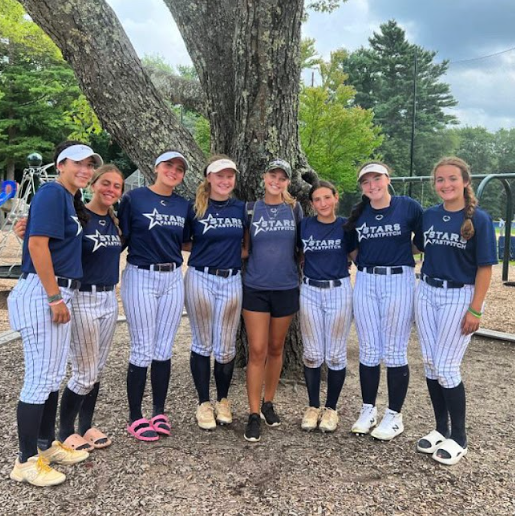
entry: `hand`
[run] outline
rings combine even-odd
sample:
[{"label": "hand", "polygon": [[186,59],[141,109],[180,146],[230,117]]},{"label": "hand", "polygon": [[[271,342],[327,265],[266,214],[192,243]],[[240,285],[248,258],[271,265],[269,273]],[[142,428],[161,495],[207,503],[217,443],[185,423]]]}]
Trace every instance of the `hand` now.
[{"label": "hand", "polygon": [[70,313],[67,306],[64,301],[55,305],[50,306],[52,313],[52,321],[56,324],[64,324],[69,322],[71,318]]},{"label": "hand", "polygon": [[468,335],[477,331],[480,325],[480,319],[474,316],[474,315],[467,311],[462,321],[461,327],[463,335]]},{"label": "hand", "polygon": [[27,218],[25,217],[20,219],[15,223],[14,227],[14,231],[17,237],[23,240],[25,235],[27,224]]}]

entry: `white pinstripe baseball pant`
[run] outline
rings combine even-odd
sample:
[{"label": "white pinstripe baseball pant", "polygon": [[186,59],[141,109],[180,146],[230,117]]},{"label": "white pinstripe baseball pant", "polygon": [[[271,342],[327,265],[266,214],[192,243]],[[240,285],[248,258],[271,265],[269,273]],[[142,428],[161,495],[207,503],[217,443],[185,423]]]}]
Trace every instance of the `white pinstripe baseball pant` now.
[{"label": "white pinstripe baseball pant", "polygon": [[363,365],[371,367],[379,365],[383,361],[386,367],[399,367],[408,364],[407,349],[414,317],[414,299],[415,279],[413,267],[403,266],[404,272],[400,274],[387,275],[371,274],[361,271],[357,272],[353,298],[353,306],[355,323],[358,336],[360,353],[360,361]]},{"label": "white pinstripe baseball pant", "polygon": [[471,335],[463,335],[461,331],[461,323],[472,300],[475,286],[471,285],[453,289],[432,287],[423,281],[419,281],[415,302],[415,312],[417,327],[426,377],[438,381],[443,388],[453,388],[461,383],[460,367],[466,350],[471,339]]},{"label": "white pinstripe baseball pant", "polygon": [[153,360],[160,361],[169,360],[172,356],[174,340],[179,326],[184,304],[184,285],[181,267],[173,271],[167,272],[140,269],[128,263],[122,275],[121,294],[122,300],[128,324],[131,342],[130,363],[139,367],[149,367]]},{"label": "white pinstripe baseball pant", "polygon": [[300,310],[299,315],[303,346],[303,360],[306,367],[319,368],[325,360],[328,367],[333,370],[343,370],[347,365],[347,341],[352,321],[352,289],[349,277],[341,279],[342,285],[338,287],[320,288],[305,284],[301,284],[300,297]]},{"label": "white pinstripe baseball pant", "polygon": [[68,383],[68,388],[77,394],[82,395],[88,394],[99,379],[105,366],[115,330],[118,313],[118,304],[115,291],[96,292],[94,285],[91,292],[77,292],[72,304],[71,341],[70,350],[70,360],[72,368],[72,376]]},{"label": "white pinstripe baseball pant", "polygon": [[[9,318],[11,327],[15,330],[20,332],[23,344],[25,368],[24,383],[19,397],[22,402],[32,404],[44,404],[50,393],[58,390],[66,372],[66,366],[70,343],[70,323],[62,324],[56,324],[52,322],[52,313],[48,303],[47,294],[37,274],[30,274],[24,279],[20,279],[8,298]],[[60,287],[61,294],[70,311],[75,291]]]},{"label": "white pinstripe baseball pant", "polygon": [[189,266],[185,279],[185,302],[190,321],[192,333],[192,351],[203,356],[210,356],[212,352],[216,361],[223,364],[230,362],[236,355],[236,334],[240,319],[242,303],[242,287],[241,274],[236,275],[225,278],[198,271]]}]

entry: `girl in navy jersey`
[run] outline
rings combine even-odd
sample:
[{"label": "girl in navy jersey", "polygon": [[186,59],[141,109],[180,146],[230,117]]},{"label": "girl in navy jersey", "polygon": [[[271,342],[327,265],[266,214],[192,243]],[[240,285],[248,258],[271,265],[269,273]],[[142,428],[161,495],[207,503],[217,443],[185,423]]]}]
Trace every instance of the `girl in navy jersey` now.
[{"label": "girl in navy jersey", "polygon": [[[193,339],[190,359],[191,371],[197,391],[199,403],[196,414],[197,423],[201,429],[213,430],[217,424],[228,424],[233,422],[228,393],[233,374],[236,349],[236,334],[240,318],[242,299],[241,271],[242,261],[242,243],[246,219],[245,202],[230,198],[235,186],[237,168],[234,162],[224,155],[217,155],[212,157],[204,172],[206,179],[198,186],[195,204],[190,210],[189,221],[191,225],[192,249],[188,263],[189,267],[185,279],[185,302],[191,325]],[[214,354],[214,375],[217,391],[217,400],[213,408],[209,394],[210,372],[210,355]]]},{"label": "girl in navy jersey", "polygon": [[416,320],[425,368],[426,381],[436,420],[436,428],[417,442],[417,451],[433,455],[433,459],[447,465],[456,464],[467,452],[467,439],[465,425],[466,400],[465,391],[460,372],[461,363],[472,335],[479,327],[485,297],[491,281],[492,265],[497,263],[495,234],[490,217],[478,207],[472,188],[469,165],[459,158],[449,157],[439,161],[433,171],[434,188],[444,203],[425,210],[423,218],[424,244],[424,260],[416,296]]},{"label": "girl in navy jersey", "polygon": [[[332,432],[336,430],[338,422],[337,403],[345,380],[347,359],[347,342],[352,320],[352,294],[348,266],[348,254],[356,248],[354,233],[344,231],[343,226],[346,220],[335,215],[339,197],[334,186],[325,180],[312,185],[309,196],[317,216],[305,218],[300,222],[299,246],[303,254],[303,281],[301,287],[299,316],[304,347],[303,351],[304,371],[309,400],[309,405],[304,414],[301,425],[302,429],[309,431],[319,428],[322,432]],[[328,368],[327,383],[327,397],[324,409],[320,408],[321,365],[325,362]]]},{"label": "girl in navy jersey", "polygon": [[85,221],[85,211],[81,199],[80,188],[86,187],[94,173],[94,167],[103,164],[100,156],[81,143],[68,141],[56,147],[54,162],[59,174],[57,181],[43,185],[38,191],[31,203],[23,249],[22,276],[8,299],[10,322],[13,328],[21,333],[25,359],[25,376],[17,411],[19,446],[19,455],[10,476],[14,480],[40,486],[58,485],[66,479],[65,475],[50,467],[48,463],[72,464],[86,459],[89,452],[70,449],[55,439],[55,426],[59,386],[65,374],[66,362],[70,341],[70,310],[72,301],[83,274],[81,263],[82,239],[82,225]]},{"label": "girl in navy jersey", "polygon": [[[158,156],[155,162],[156,181],[154,185],[133,190],[123,196],[118,213],[123,236],[128,247],[127,266],[122,275],[121,295],[128,324],[131,342],[131,348],[127,378],[127,386],[130,414],[127,429],[130,434],[140,441],[157,441],[160,435],[171,435],[170,421],[165,414],[165,403],[169,384],[173,343],[179,325],[184,303],[184,286],[181,269],[182,261],[181,245],[189,239],[186,223],[190,204],[187,200],[177,195],[174,190],[182,181],[188,165],[184,156],[177,151],[168,151]],[[151,381],[153,397],[153,414],[150,419],[144,418],[142,412],[142,402],[149,365],[151,368]]]},{"label": "girl in navy jersey", "polygon": [[[59,438],[64,444],[77,449],[85,449],[89,451],[95,448],[103,448],[111,444],[110,439],[98,429],[92,426],[92,421],[100,386],[100,376],[105,366],[115,329],[118,315],[118,305],[115,288],[119,278],[119,264],[122,245],[117,219],[112,207],[120,198],[123,192],[124,177],[115,165],[105,165],[97,169],[90,186],[94,196],[86,206],[89,219],[83,231],[82,242],[82,257],[83,275],[80,288],[72,302],[72,318],[70,359],[72,367],[72,376],[61,397]],[[79,418],[78,433],[75,433],[75,420],[78,414]]]},{"label": "girl in navy jersey", "polygon": [[[264,175],[265,198],[252,205],[249,229],[249,259],[243,278],[243,315],[249,343],[249,358],[247,366],[247,389],[250,408],[250,413],[244,436],[250,442],[260,441],[260,418],[264,419],[268,426],[277,426],[281,423],[273,407],[273,401],[281,373],[285,338],[293,316],[299,310],[299,277],[295,253],[296,247],[296,230],[302,216],[302,209],[289,194],[287,190],[291,177],[291,166],[283,160],[275,160],[269,164]],[[264,400],[260,403],[264,383]]]},{"label": "girl in navy jersey", "polygon": [[[372,437],[382,440],[390,440],[403,432],[402,408],[409,384],[409,371],[407,359],[407,348],[414,315],[413,310],[415,280],[412,238],[415,233],[415,247],[421,248],[421,233],[422,207],[410,197],[393,196],[389,193],[390,171],[384,163],[374,162],[363,166],[359,171],[358,178],[363,195],[361,202],[355,206],[346,225],[347,229],[356,229],[358,248],[356,263],[358,267],[353,297],[353,306],[360,351],[360,380],[363,404],[359,418],[352,427],[352,432],[361,435],[371,432]],[[381,361],[387,366],[388,406],[380,424],[372,430],[377,421],[376,399],[379,385]]]}]

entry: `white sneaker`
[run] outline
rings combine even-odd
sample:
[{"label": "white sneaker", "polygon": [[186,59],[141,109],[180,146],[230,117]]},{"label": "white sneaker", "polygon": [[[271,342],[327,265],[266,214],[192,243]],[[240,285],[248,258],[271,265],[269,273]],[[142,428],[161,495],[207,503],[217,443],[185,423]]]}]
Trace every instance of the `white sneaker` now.
[{"label": "white sneaker", "polygon": [[214,409],[211,403],[208,401],[199,405],[197,409],[196,416],[197,421],[198,425],[201,429],[208,430],[212,430],[216,428],[216,423],[214,413]]},{"label": "white sneaker", "polygon": [[308,407],[305,412],[302,419],[301,428],[306,431],[311,431],[317,428],[320,415],[320,408],[312,407]]},{"label": "white sneaker", "polygon": [[363,435],[368,434],[373,427],[377,424],[377,411],[376,407],[370,404],[363,404],[359,417],[352,427],[351,432],[356,434]]},{"label": "white sneaker", "polygon": [[336,429],[338,424],[339,418],[337,411],[325,406],[323,410],[322,416],[319,425],[319,429],[323,432],[334,432]]},{"label": "white sneaker", "polygon": [[380,440],[388,441],[401,434],[404,430],[402,414],[387,408],[380,424],[371,432],[371,436]]}]

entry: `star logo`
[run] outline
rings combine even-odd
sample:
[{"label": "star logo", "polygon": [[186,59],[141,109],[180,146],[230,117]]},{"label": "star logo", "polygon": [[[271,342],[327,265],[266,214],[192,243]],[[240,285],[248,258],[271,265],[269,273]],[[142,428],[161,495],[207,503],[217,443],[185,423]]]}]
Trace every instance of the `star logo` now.
[{"label": "star logo", "polygon": [[86,238],[91,239],[94,243],[94,247],[92,252],[94,252],[101,247],[107,247],[107,239],[104,234],[103,236],[97,229],[94,235],[86,235]]},{"label": "star logo", "polygon": [[432,239],[434,236],[434,226],[431,226],[428,230],[423,233],[424,235],[424,246],[428,245],[428,244],[432,243]]},{"label": "star logo", "polygon": [[366,224],[366,221],[362,226],[358,227],[356,227],[356,229],[358,236],[358,242],[367,237],[369,233],[369,229]]},{"label": "star logo", "polygon": [[77,231],[76,236],[78,236],[82,231],[82,226],[77,216],[71,216],[71,217],[77,225]]},{"label": "star logo", "polygon": [[304,252],[311,250],[315,247],[316,242],[313,237],[312,235],[306,240],[307,239],[302,239],[303,244]]},{"label": "star logo", "polygon": [[253,224],[256,228],[255,235],[262,231],[265,232],[265,228],[264,230],[265,224],[264,218],[262,215],[259,220],[257,222],[253,222]]},{"label": "star logo", "polygon": [[155,226],[161,226],[162,224],[162,215],[158,212],[156,208],[151,213],[144,214],[142,215],[150,220],[149,226],[149,230],[153,228]]},{"label": "star logo", "polygon": [[207,218],[199,221],[200,223],[204,225],[203,234],[204,234],[209,230],[217,227],[217,219],[210,214],[209,214]]}]

